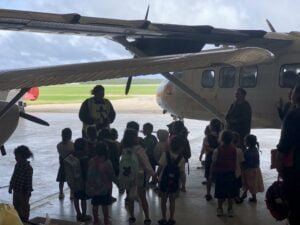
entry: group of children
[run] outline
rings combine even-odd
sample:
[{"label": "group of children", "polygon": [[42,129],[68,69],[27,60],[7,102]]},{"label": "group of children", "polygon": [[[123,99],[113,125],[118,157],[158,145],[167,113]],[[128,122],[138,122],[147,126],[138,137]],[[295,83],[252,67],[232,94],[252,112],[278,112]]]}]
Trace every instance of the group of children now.
[{"label": "group of children", "polygon": [[[128,122],[121,142],[117,141],[117,133],[115,129],[104,129],[99,132],[93,127],[87,128],[86,137],[72,141],[72,131],[68,128],[62,129],[62,141],[57,145],[60,165],[57,178],[59,185],[59,199],[64,198],[63,185],[66,180],[70,188],[78,221],[85,221],[93,219],[87,213],[87,199],[91,199],[94,224],[100,224],[98,212],[99,206],[101,206],[105,225],[110,224],[110,220],[108,206],[116,200],[112,195],[113,182],[118,186],[120,193],[126,192],[126,201],[129,213],[129,223],[133,225],[136,221],[134,213],[134,200],[139,199],[145,217],[144,224],[150,225],[149,205],[146,196],[146,191],[149,184],[156,185],[161,199],[161,211],[162,217],[157,223],[161,225],[172,225],[176,223],[174,218],[175,212],[175,201],[180,191],[186,192],[185,181],[186,183],[185,164],[191,156],[190,146],[187,137],[187,129],[181,121],[176,121],[168,125],[169,130],[157,130],[158,142],[153,133],[153,125],[149,123],[144,124],[143,129],[145,139],[138,136],[139,124],[133,121]],[[211,192],[212,183],[215,183],[215,196],[218,200],[217,216],[223,216],[223,202],[228,198],[228,215],[233,216],[233,201],[240,202],[247,197],[248,190],[253,196],[248,200],[256,203],[256,193],[263,191],[263,186],[261,172],[259,168],[259,150],[255,135],[248,135],[244,141],[247,148],[243,150],[239,149],[240,142],[238,134],[224,130],[221,122],[214,118],[210,123],[205,132],[206,136],[203,143],[203,150],[200,156],[200,161],[205,153],[205,172],[207,191],[206,200],[212,199]],[[32,190],[32,168],[27,160],[34,156],[26,146],[21,146],[15,149],[16,165],[10,184],[9,191],[14,193],[13,202],[22,220],[26,222],[29,218],[29,200]],[[169,217],[167,217],[167,203],[169,199]],[[244,192],[240,197],[240,189],[243,185]]]},{"label": "group of children", "polygon": [[[158,190],[161,201],[162,219],[157,222],[163,225],[171,225],[175,224],[174,216],[175,210],[175,199],[179,191],[186,191],[185,184],[185,164],[191,154],[189,143],[187,139],[187,130],[181,121],[176,121],[169,125],[169,131],[161,129],[157,131],[157,139],[153,134],[153,125],[150,123],[144,123],[143,128],[144,139],[138,136],[139,128],[139,124],[133,121],[127,123],[121,143],[117,141],[117,134],[115,129],[104,129],[99,132],[93,127],[89,127],[86,132],[85,138],[79,138],[72,142],[72,134],[70,129],[66,128],[62,130],[62,141],[57,145],[60,161],[60,165],[57,178],[60,192],[59,197],[60,199],[64,198],[63,187],[63,183],[67,181],[74,199],[74,205],[77,215],[77,221],[86,221],[92,218],[86,214],[86,200],[91,198],[94,224],[101,224],[97,213],[100,205],[102,208],[104,224],[110,224],[110,218],[108,212],[108,205],[112,204],[116,199],[112,196],[112,183],[114,182],[118,187],[120,193],[126,192],[126,203],[128,207],[129,215],[129,223],[132,224],[136,222],[134,214],[134,201],[138,199],[143,210],[145,219],[144,220],[145,225],[151,224],[148,202],[146,196],[147,187],[152,186]],[[167,219],[167,202],[168,198],[170,203],[170,214]],[[158,180],[160,180],[157,187]]]},{"label": "group of children", "polygon": [[[256,193],[264,191],[264,188],[262,176],[260,168],[259,147],[256,136],[251,134],[247,135],[244,140],[240,140],[238,133],[225,130],[223,130],[223,124],[217,119],[213,119],[207,127],[205,131],[205,136],[199,159],[201,161],[205,153],[205,177],[207,181],[202,183],[206,185],[207,191],[205,197],[208,202],[212,199],[211,190],[212,183],[215,182],[215,192],[214,197],[218,199],[217,216],[224,216],[223,208],[223,204],[226,199],[228,200],[228,206],[227,213],[230,217],[234,216],[233,205],[234,200],[237,204],[242,203],[247,196],[248,190],[252,195],[249,199],[250,202],[257,202]],[[244,142],[245,149],[241,149],[240,146],[244,146],[240,142]],[[240,189],[243,188],[243,194],[240,196]]]}]

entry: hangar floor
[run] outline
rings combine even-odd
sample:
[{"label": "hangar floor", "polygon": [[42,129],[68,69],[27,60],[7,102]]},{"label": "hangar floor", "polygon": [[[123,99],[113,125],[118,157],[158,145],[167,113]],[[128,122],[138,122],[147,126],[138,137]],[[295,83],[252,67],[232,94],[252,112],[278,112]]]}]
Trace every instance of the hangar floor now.
[{"label": "hangar floor", "polygon": [[[58,200],[58,185],[55,181],[58,167],[58,159],[56,145],[60,140],[61,128],[70,127],[73,131],[73,140],[81,135],[81,125],[77,115],[79,105],[59,106],[28,107],[27,112],[44,119],[50,123],[50,127],[42,127],[27,121],[21,120],[17,129],[10,140],[6,144],[7,156],[0,158],[0,202],[12,203],[12,196],[7,193],[7,187],[15,162],[13,150],[16,146],[23,144],[29,146],[33,152],[35,157],[31,163],[34,170],[34,191],[31,198],[31,218],[48,215],[53,218],[75,221],[76,217],[73,205],[66,189],[66,196],[64,200]],[[239,205],[234,205],[235,217],[216,217],[217,200],[213,199],[210,203],[205,200],[205,186],[200,183],[204,180],[204,169],[197,169],[200,165],[198,159],[204,133],[204,129],[208,122],[191,120],[186,119],[185,123],[189,130],[189,138],[192,149],[192,158],[190,162],[190,174],[187,179],[187,192],[180,195],[176,202],[176,220],[178,225],[196,225],[200,224],[209,225],[221,225],[225,224],[236,225],[259,225],[272,224],[281,225],[287,222],[277,222],[270,215],[265,203],[265,193],[258,194],[258,203],[245,202]],[[127,122],[133,120],[137,121],[141,125],[146,122],[152,122],[155,130],[166,129],[166,124],[171,122],[171,116],[161,114],[161,110],[155,106],[153,98],[140,98],[133,100],[121,101],[117,100],[113,102],[117,112],[117,117],[112,127],[118,128],[120,140]],[[270,169],[270,150],[277,144],[280,130],[261,129],[252,131],[258,138],[261,148],[261,167],[266,188],[275,180],[277,175],[275,171]],[[118,200],[109,208],[113,224],[119,225],[127,224],[128,214],[124,202],[125,196],[119,194],[115,186],[112,193]],[[150,188],[147,195],[149,202],[152,224],[156,224],[161,217],[159,199],[157,194]],[[136,206],[137,224],[143,224],[143,215],[140,207]],[[88,210],[91,215],[91,207]]]}]

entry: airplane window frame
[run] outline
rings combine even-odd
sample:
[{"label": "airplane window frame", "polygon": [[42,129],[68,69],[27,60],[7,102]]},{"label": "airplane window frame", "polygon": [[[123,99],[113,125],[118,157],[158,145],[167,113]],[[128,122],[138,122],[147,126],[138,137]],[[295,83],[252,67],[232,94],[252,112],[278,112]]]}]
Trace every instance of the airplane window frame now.
[{"label": "airplane window frame", "polygon": [[[201,83],[202,87],[207,88],[213,88],[215,86],[215,82],[216,74],[215,70],[209,69],[207,69],[203,71],[202,74],[201,79]],[[208,85],[208,83],[204,83],[204,76],[206,73],[207,72],[213,72],[213,76],[212,85]]]},{"label": "airplane window frame", "polygon": [[[232,66],[227,66],[229,67],[224,67],[220,69],[219,74],[219,87],[222,88],[233,88],[235,86],[236,78],[237,70],[236,68]],[[232,69],[234,70],[234,74],[233,79],[234,77],[232,84],[233,85],[227,86],[228,85],[223,85],[222,81],[222,77],[223,77],[225,73],[224,72],[225,70],[229,70],[227,69]]]},{"label": "airplane window frame", "polygon": [[[295,85],[299,82],[300,82],[300,67],[300,63],[293,63],[289,64],[285,64],[281,65],[279,73],[278,84],[281,88],[294,88]],[[295,82],[291,85],[284,85],[283,76],[284,73],[288,71],[292,71],[295,72],[296,76],[296,78]],[[289,68],[288,70],[287,67],[293,67],[293,69]],[[283,70],[286,69],[286,71]],[[299,72],[297,72],[298,70]]]},{"label": "airplane window frame", "polygon": [[[239,86],[243,88],[252,88],[256,87],[257,83],[258,75],[258,67],[254,65],[252,66],[245,66],[240,68],[239,73]],[[253,83],[254,84],[246,85],[242,84],[242,76],[246,74],[247,73],[242,73],[243,69],[245,69],[246,68],[255,68],[256,74],[255,79]]]}]

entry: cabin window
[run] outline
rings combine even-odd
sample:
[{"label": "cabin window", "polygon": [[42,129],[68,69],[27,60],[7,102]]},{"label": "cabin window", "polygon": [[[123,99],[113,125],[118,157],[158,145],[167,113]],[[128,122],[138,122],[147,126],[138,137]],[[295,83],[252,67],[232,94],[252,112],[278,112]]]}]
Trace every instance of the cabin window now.
[{"label": "cabin window", "polygon": [[300,64],[286,64],[288,65],[283,65],[280,70],[279,83],[280,86],[282,87],[289,88],[293,88],[300,80]]},{"label": "cabin window", "polygon": [[202,77],[202,86],[208,88],[210,88],[214,86],[215,80],[215,74],[214,70],[205,70],[204,72],[203,70]]},{"label": "cabin window", "polygon": [[175,71],[177,72],[173,72],[173,74],[176,78],[181,79],[182,79],[183,75],[183,72],[181,71]]},{"label": "cabin window", "polygon": [[236,69],[233,67],[223,67],[225,68],[221,68],[220,73],[219,86],[222,88],[230,88],[234,87],[235,81]]},{"label": "cabin window", "polygon": [[240,87],[249,88],[254,87],[256,86],[257,78],[257,72],[258,70],[256,66],[251,66],[247,67],[243,67],[240,69],[239,80]]}]

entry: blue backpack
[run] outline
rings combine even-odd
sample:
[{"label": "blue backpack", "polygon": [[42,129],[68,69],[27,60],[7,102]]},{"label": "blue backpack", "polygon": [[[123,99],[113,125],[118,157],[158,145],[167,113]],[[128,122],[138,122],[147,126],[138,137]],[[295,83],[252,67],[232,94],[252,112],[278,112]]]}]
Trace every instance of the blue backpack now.
[{"label": "blue backpack", "polygon": [[175,159],[177,160],[172,160],[171,157],[170,153],[168,151],[166,152],[167,164],[165,168],[164,168],[159,186],[160,191],[164,192],[165,193],[175,193],[179,190],[180,176],[180,169],[178,165],[182,158],[182,155],[180,155]]}]

